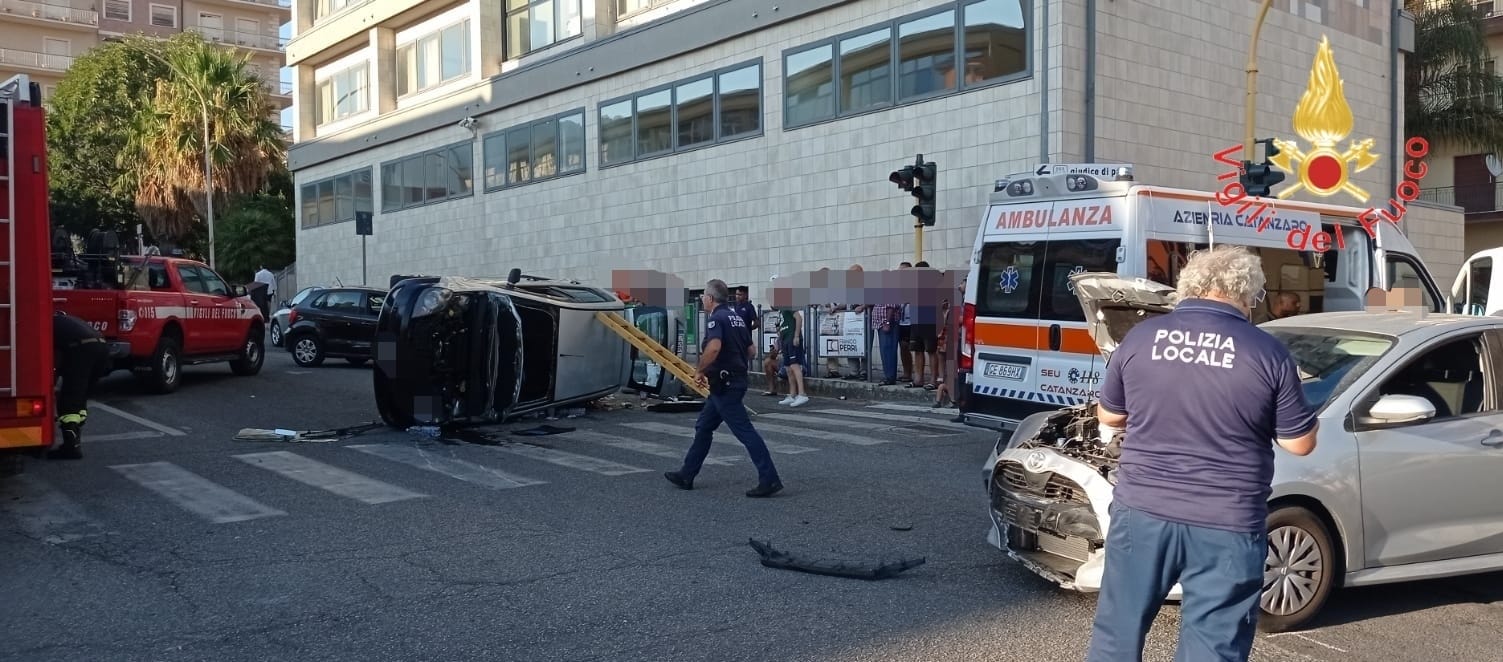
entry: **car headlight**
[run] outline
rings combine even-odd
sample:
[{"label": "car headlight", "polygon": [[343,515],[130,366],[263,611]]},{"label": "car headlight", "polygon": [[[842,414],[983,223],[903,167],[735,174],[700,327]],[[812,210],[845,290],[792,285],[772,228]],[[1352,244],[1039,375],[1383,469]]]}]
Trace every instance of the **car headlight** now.
[{"label": "car headlight", "polygon": [[447,307],[453,296],[453,292],[447,288],[437,287],[430,287],[421,294],[412,314],[414,318],[427,316],[441,311]]}]

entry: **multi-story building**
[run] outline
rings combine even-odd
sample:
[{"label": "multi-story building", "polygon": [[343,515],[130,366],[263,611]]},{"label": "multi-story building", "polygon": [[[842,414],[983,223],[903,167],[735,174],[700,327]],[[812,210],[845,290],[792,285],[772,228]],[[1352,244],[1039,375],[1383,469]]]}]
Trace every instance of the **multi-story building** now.
[{"label": "multi-story building", "polygon": [[[1246,48],[1258,0],[800,0],[296,0],[287,64],[295,69],[294,146],[288,155],[298,186],[300,280],[383,283],[394,273],[505,273],[510,269],[606,282],[611,268],[650,268],[679,274],[693,287],[711,276],[756,287],[774,275],[827,267],[890,268],[912,255],[911,198],[888,182],[888,173],[922,154],[939,167],[939,222],[925,234],[925,259],[940,268],[964,266],[994,180],[1048,162],[1132,163],[1139,182],[1204,190],[1222,187],[1213,153],[1242,142]],[[1352,177],[1380,206],[1397,185],[1404,147],[1398,97],[1404,38],[1413,28],[1390,0],[1277,0],[1261,35],[1257,135],[1295,138],[1290,119],[1307,86],[1318,43],[1328,35],[1354,116],[1352,138],[1372,137],[1378,164]],[[1418,202],[1403,224],[1440,281],[1449,282],[1462,256],[1460,213]],[[352,221],[360,210],[375,216],[365,255]]]},{"label": "multi-story building", "polygon": [[162,37],[185,31],[196,31],[208,39],[250,54],[250,66],[266,83],[274,99],[283,110],[292,104],[291,87],[280,82],[284,59],[280,29],[289,19],[291,11],[287,0],[0,0],[0,80],[21,72],[42,85],[44,100],[52,94],[58,82],[76,58],[110,37],[138,33]]}]

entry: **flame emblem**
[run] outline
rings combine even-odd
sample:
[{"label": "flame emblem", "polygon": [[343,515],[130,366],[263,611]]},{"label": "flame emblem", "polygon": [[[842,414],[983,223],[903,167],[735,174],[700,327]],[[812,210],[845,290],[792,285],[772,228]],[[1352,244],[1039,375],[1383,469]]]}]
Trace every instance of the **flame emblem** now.
[{"label": "flame emblem", "polygon": [[1336,151],[1337,143],[1349,136],[1353,126],[1353,113],[1344,94],[1343,85],[1327,38],[1323,35],[1312,66],[1308,86],[1296,108],[1293,118],[1293,128],[1298,135],[1315,147],[1308,153],[1303,152],[1297,142],[1275,139],[1274,144],[1280,153],[1269,158],[1276,167],[1296,177],[1298,183],[1280,192],[1277,197],[1284,200],[1305,188],[1319,196],[1330,196],[1344,191],[1364,203],[1370,194],[1350,181],[1350,175],[1366,170],[1378,161],[1378,155],[1370,151],[1374,144],[1374,139],[1352,140],[1345,151]]}]

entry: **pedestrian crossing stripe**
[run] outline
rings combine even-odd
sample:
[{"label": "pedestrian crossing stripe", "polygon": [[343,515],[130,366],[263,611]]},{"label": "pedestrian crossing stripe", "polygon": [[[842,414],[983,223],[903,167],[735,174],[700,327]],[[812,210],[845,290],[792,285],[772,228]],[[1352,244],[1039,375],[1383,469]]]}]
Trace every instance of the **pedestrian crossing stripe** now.
[{"label": "pedestrian crossing stripe", "polygon": [[1068,396],[1001,388],[996,386],[978,385],[973,385],[972,390],[974,394],[980,395],[1006,397],[1007,398],[1066,406],[1080,404],[1085,399]]}]

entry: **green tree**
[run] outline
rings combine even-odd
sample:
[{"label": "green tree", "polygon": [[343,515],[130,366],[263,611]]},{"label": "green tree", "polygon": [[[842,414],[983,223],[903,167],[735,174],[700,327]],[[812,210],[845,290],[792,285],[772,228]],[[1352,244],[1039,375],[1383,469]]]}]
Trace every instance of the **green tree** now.
[{"label": "green tree", "polygon": [[[194,33],[182,33],[166,43],[161,59],[169,72],[150,93],[151,103],[133,115],[127,145],[118,154],[117,164],[133,168],[135,209],[160,237],[175,239],[200,235],[201,220],[207,217],[207,188],[204,176],[204,117],[206,113],[215,209],[224,209],[229,199],[263,190],[271,173],[285,168],[286,136],[273,118],[275,109],[261,80],[247,66],[249,56],[210,44]],[[128,43],[139,49],[151,48],[146,38],[129,38]]]},{"label": "green tree", "polygon": [[1482,23],[1483,17],[1470,0],[1406,0],[1406,8],[1415,18],[1415,51],[1406,59],[1405,82],[1405,134],[1464,148],[1503,152],[1503,79],[1486,65],[1490,55]]},{"label": "green tree", "polygon": [[225,277],[235,282],[249,282],[256,271],[263,265],[275,270],[295,261],[295,218],[291,205],[287,199],[275,193],[258,192],[253,194],[236,196],[216,228],[217,258],[217,270]]}]

